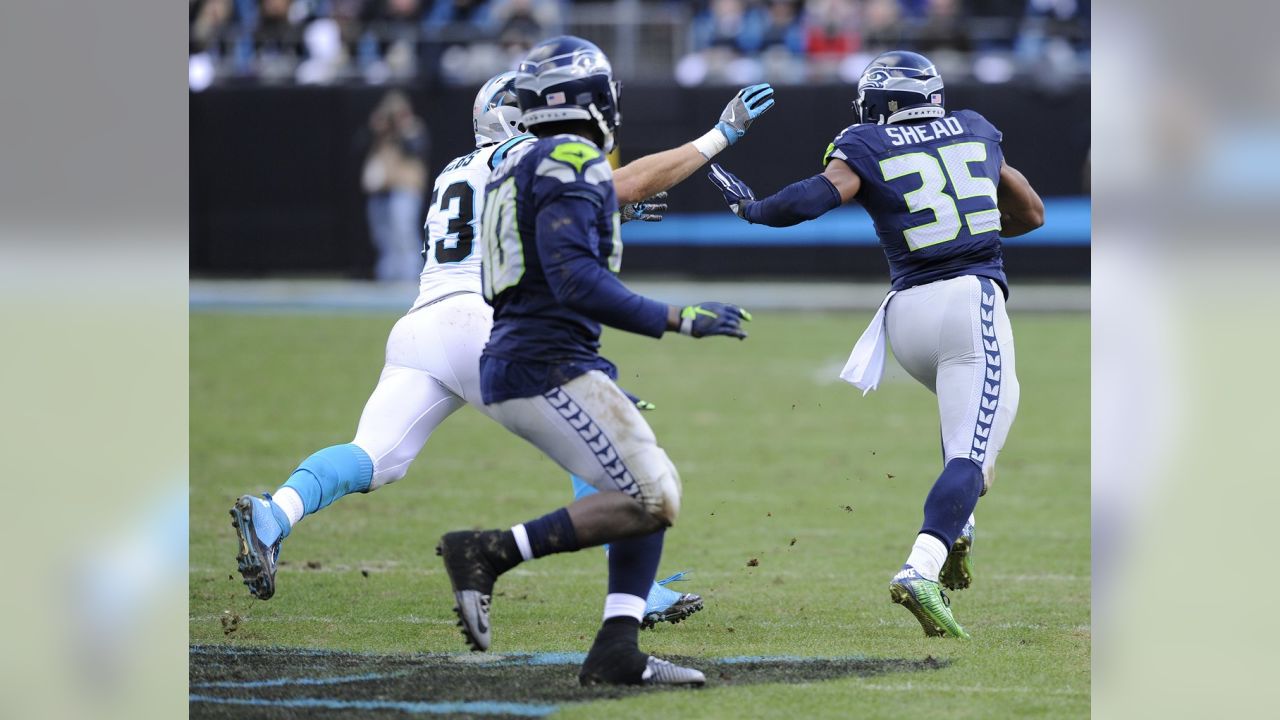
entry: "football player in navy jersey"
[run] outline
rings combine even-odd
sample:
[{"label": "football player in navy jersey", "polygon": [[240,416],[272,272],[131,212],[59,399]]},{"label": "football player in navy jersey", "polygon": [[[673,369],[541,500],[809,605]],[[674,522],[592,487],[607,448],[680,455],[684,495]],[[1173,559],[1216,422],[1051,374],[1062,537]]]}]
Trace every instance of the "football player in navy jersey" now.
[{"label": "football player in navy jersey", "polygon": [[891,599],[912,611],[928,636],[969,637],[953,616],[941,586],[960,590],[971,583],[968,555],[973,539],[973,508],[994,480],[994,464],[1016,414],[1019,392],[1015,371],[1013,338],[1004,303],[1008,293],[1000,238],[1023,234],[1043,225],[1043,204],[1024,176],[1003,161],[1000,132],[975,111],[946,111],[943,81],[930,60],[914,52],[890,51],[875,58],[860,77],[855,105],[859,122],[843,130],[826,149],[823,173],[790,185],[760,200],[746,184],[714,163],[708,178],[721,190],[734,213],[749,222],[781,227],[812,219],[855,199],[870,213],[890,268],[891,290],[867,331],[859,340],[841,377],[867,392],[876,386],[882,369],[886,336],[901,366],[938,396],[943,438],[943,469],[924,502],[924,521],[905,564],[890,582]]},{"label": "football player in navy jersey", "polygon": [[[746,338],[742,325],[751,316],[736,306],[712,301],[680,308],[632,293],[617,278],[622,255],[617,196],[607,157],[620,119],[617,87],[607,58],[596,46],[578,37],[559,37],[536,45],[518,68],[515,86],[524,126],[539,139],[511,150],[488,178],[481,224],[483,294],[493,307],[493,328],[479,361],[483,411],[599,491],[548,514],[504,530],[461,531],[444,534],[437,546],[452,584],[460,626],[474,650],[490,645],[489,610],[496,578],[525,560],[610,543],[608,588],[602,624],[578,677],[583,684],[704,684],[704,674],[640,652],[637,634],[661,554],[664,532],[678,516],[681,497],[680,477],[635,404],[615,385],[616,368],[598,354],[601,324],[657,338],[672,330],[696,337],[716,335]],[[717,128],[695,142],[651,157],[660,168],[696,167],[737,138]],[[744,106],[727,110],[722,122],[735,123],[749,106],[763,107],[773,102],[758,91],[744,91]]]},{"label": "football player in navy jersey", "polygon": [[[306,457],[274,494],[240,496],[231,510],[237,541],[237,566],[251,595],[265,601],[275,596],[278,563],[283,543],[305,517],[321,511],[350,494],[372,492],[402,479],[437,428],[464,405],[482,406],[479,358],[493,323],[492,310],[482,297],[479,219],[484,213],[484,189],[491,170],[516,148],[536,140],[524,131],[514,86],[515,72],[504,72],[488,80],[477,93],[470,117],[476,148],[448,163],[434,184],[424,237],[424,265],[417,299],[388,335],[383,371],[362,412],[353,441],[324,448]],[[743,88],[728,102],[715,126],[702,137],[671,149],[641,157],[618,169],[614,176],[621,220],[659,221],[667,205],[655,201],[718,153],[742,138],[753,121],[774,105],[772,87],[761,84]],[[684,575],[680,573],[650,585],[642,625],[679,621],[703,607],[701,596],[675,591],[666,586]],[[573,476],[575,498],[593,494],[598,490]],[[631,397],[639,409],[653,409],[651,404]]]}]

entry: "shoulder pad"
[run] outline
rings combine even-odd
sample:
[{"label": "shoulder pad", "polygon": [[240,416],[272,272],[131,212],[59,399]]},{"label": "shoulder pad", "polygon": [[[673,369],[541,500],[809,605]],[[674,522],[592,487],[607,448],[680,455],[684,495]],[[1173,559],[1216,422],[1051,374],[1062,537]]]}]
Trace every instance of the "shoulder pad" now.
[{"label": "shoulder pad", "polygon": [[601,152],[591,144],[570,140],[557,143],[549,154],[549,158],[571,165],[578,172],[582,172],[584,166],[592,161],[602,157]]},{"label": "shoulder pad", "polygon": [[535,175],[553,178],[563,183],[575,182],[580,179],[594,185],[598,185],[612,180],[612,170],[602,152],[591,144],[571,139],[566,139],[557,142],[535,170]]},{"label": "shoulder pad", "polygon": [[489,158],[489,165],[490,169],[496,168],[500,164],[510,151],[519,146],[535,139],[533,135],[527,134],[523,134],[506,140],[497,147]]},{"label": "shoulder pad", "polygon": [[984,117],[976,111],[964,109],[955,111],[951,114],[963,120],[970,132],[980,136],[988,137],[997,142],[1002,141],[1002,133]]},{"label": "shoulder pad", "polygon": [[867,126],[862,124],[856,124],[847,127],[839,133],[827,147],[822,159],[822,166],[826,166],[832,158],[836,158],[847,161],[852,157],[857,157],[866,153],[858,149],[851,152],[851,145],[855,148],[861,147],[862,143],[854,143],[859,128]]}]

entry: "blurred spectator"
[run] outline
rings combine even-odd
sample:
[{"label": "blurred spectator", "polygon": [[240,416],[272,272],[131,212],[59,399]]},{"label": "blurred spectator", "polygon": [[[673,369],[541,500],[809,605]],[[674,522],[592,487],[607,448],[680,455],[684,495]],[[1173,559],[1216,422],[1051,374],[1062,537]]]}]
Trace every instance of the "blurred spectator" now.
[{"label": "blurred spectator", "polygon": [[767,16],[762,33],[760,45],[762,50],[780,47],[793,54],[799,55],[804,53],[804,34],[799,18],[799,0],[770,0],[766,3],[767,9]]},{"label": "blurred spectator", "polygon": [[623,80],[660,81],[672,71],[680,84],[774,82],[825,82],[855,78],[873,55],[893,47],[926,52],[948,77],[1000,82],[1023,77],[1045,83],[1071,82],[1088,72],[1090,0],[636,0],[189,0],[190,87],[198,91],[224,78],[251,78],[271,82],[327,83],[358,78],[369,84],[417,81],[472,85],[512,66],[535,41],[565,31],[591,37],[609,52],[621,49],[635,61],[616,69]]},{"label": "blurred spectator", "polygon": [[427,181],[426,158],[428,139],[422,121],[415,115],[406,95],[398,90],[386,94],[370,116],[369,125],[372,140],[362,171],[362,186],[367,195],[367,211],[371,236],[378,254],[374,276],[379,280],[403,280],[415,278],[421,272],[422,200]]},{"label": "blurred spectator", "polygon": [[939,50],[964,51],[969,49],[969,39],[964,27],[967,19],[961,15],[961,0],[929,0],[927,13],[922,24],[917,47],[924,52]]},{"label": "blurred spectator", "polygon": [[678,82],[685,85],[694,85],[709,81],[733,84],[741,84],[759,80],[763,72],[759,62],[753,55],[760,47],[764,25],[762,17],[756,9],[749,10],[744,0],[712,0],[706,12],[695,18],[692,28],[695,51],[681,60],[676,72]]},{"label": "blurred spectator", "polygon": [[961,0],[927,0],[924,17],[917,22],[913,47],[920,52],[926,53],[944,75],[951,77],[969,73],[968,51],[972,48],[967,28],[969,19],[962,14]]},{"label": "blurred spectator", "polygon": [[879,43],[888,46],[895,46],[902,32],[901,20],[904,13],[899,0],[868,0],[864,6],[863,21],[864,33],[869,43]]},{"label": "blurred spectator", "polygon": [[830,77],[835,75],[842,60],[857,51],[861,46],[858,9],[852,0],[809,0],[806,6],[805,41],[811,75],[818,77]]},{"label": "blurred spectator", "polygon": [[189,5],[191,24],[189,44],[193,54],[205,50],[215,40],[232,18],[234,9],[231,0],[192,0]]},{"label": "blurred spectator", "polygon": [[792,83],[802,82],[806,71],[805,56],[805,34],[800,18],[800,0],[769,0],[766,5],[767,13],[761,36],[760,55],[765,79],[775,82]]},{"label": "blurred spectator", "polygon": [[1087,69],[1089,8],[1089,0],[1027,0],[1027,8],[1015,47],[1015,56],[1019,58],[1024,66],[1034,67],[1036,72],[1051,82],[1067,79],[1083,69]]},{"label": "blurred spectator", "polygon": [[451,85],[477,85],[495,74],[513,68],[532,46],[542,39],[563,32],[563,20],[560,0],[494,0],[482,4],[460,0],[439,0],[450,12],[450,22],[457,22],[462,16],[472,17],[472,24],[464,29],[455,25],[447,26],[440,39],[449,45],[440,53],[439,66],[442,78]]},{"label": "blurred spectator", "polygon": [[435,29],[448,28],[460,26],[469,27],[488,28],[491,24],[490,16],[492,0],[435,0],[427,19],[428,27]]},{"label": "blurred spectator", "polygon": [[303,34],[306,57],[299,65],[296,72],[297,82],[301,84],[327,84],[333,82],[345,69],[348,59],[342,37],[342,30],[339,22],[331,18],[317,18],[307,25]]},{"label": "blurred spectator", "polygon": [[302,19],[290,13],[291,0],[261,0],[257,15],[257,23],[252,34],[252,41],[256,59],[254,73],[261,79],[271,82],[278,82],[292,78],[302,56],[302,32],[298,23]]},{"label": "blurred spectator", "polygon": [[210,87],[217,75],[215,57],[210,51],[231,21],[235,11],[231,0],[192,0],[189,4],[190,29],[189,46],[189,87],[194,91],[198,92]]},{"label": "blurred spectator", "polygon": [[361,63],[366,79],[373,83],[410,79],[418,74],[419,43],[426,14],[420,0],[368,0],[361,17],[368,29],[361,41]]},{"label": "blurred spectator", "polygon": [[515,50],[522,55],[543,38],[559,33],[561,23],[559,3],[555,0],[501,0],[495,4],[493,11],[494,22],[499,26],[498,35],[499,42],[510,52]]}]

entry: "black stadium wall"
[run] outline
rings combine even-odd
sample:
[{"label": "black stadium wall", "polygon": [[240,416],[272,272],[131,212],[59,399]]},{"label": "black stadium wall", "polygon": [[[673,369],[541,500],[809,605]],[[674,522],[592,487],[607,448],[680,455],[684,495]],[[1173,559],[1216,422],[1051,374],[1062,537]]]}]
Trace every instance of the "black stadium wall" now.
[{"label": "black stadium wall", "polygon": [[[226,87],[190,95],[190,268],[193,276],[336,275],[368,278],[373,260],[359,180],[363,157],[358,135],[386,87]],[[1089,215],[1086,188],[1090,103],[1088,85],[1049,89],[1020,85],[951,85],[947,88],[949,106],[978,110],[1003,131],[1005,159],[1024,172],[1048,203],[1046,228],[1007,245],[1006,258],[1011,277],[1086,279],[1089,271]],[[864,216],[815,226],[796,234],[763,234],[729,215],[721,197],[700,171],[672,190],[667,222],[626,231],[625,271],[692,276],[803,276],[885,278],[885,264]],[[756,123],[743,141],[716,159],[763,195],[821,170],[821,155],[834,135],[852,121],[849,86],[779,87],[776,107]],[[623,162],[685,142],[705,132],[716,120],[733,88],[625,87],[622,98],[623,125],[618,137]],[[405,88],[431,135],[430,165],[433,177],[450,159],[475,147],[469,123],[473,89]],[[862,211],[842,208],[831,216]]]}]

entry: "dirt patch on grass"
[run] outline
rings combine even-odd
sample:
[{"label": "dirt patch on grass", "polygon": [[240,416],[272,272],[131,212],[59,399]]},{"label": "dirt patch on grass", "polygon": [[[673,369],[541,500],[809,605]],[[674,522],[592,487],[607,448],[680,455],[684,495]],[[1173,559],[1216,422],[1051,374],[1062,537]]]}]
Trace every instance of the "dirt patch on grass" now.
[{"label": "dirt patch on grass", "polygon": [[[388,717],[419,714],[501,718],[546,716],[563,704],[658,692],[691,691],[640,687],[582,688],[577,683],[577,669],[584,656],[577,653],[547,653],[526,655],[464,654],[366,654],[283,648],[243,648],[213,645],[194,645],[189,654],[190,718]],[[729,686],[765,683],[805,683],[851,676],[867,676],[942,668],[946,663],[930,657],[922,660],[893,659],[768,657],[700,658],[667,657],[672,661],[698,668],[708,676],[708,686]]]}]

